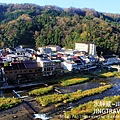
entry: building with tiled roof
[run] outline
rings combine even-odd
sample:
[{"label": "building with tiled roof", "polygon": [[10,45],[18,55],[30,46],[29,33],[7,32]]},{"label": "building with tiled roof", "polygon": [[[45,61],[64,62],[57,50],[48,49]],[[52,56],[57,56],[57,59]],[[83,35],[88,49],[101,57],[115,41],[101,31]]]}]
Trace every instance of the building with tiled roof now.
[{"label": "building with tiled roof", "polygon": [[41,77],[42,73],[42,68],[39,62],[35,62],[31,61],[32,62],[28,61],[30,62],[25,62],[17,63],[19,62],[14,63],[10,63],[12,64],[8,66],[4,66],[4,76],[7,80],[8,78],[8,83],[10,79],[10,82],[15,82],[20,83],[20,78],[22,81],[22,77],[23,78],[27,80],[34,80],[36,78]]}]

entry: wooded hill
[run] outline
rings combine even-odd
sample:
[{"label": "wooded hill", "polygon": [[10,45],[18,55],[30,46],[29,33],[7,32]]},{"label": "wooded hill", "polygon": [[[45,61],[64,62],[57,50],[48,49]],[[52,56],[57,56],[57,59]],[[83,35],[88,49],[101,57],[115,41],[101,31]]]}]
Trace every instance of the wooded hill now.
[{"label": "wooded hill", "polygon": [[116,14],[104,13],[93,10],[95,9],[82,8],[84,9],[76,8],[68,8],[64,9],[56,6],[41,6],[33,4],[5,4],[1,3],[0,6],[0,46],[3,47],[14,47],[18,45],[31,45],[36,47],[40,46],[51,45],[59,45],[62,47],[74,49],[75,43],[78,42],[94,42],[97,46],[98,55],[101,55],[101,49],[105,55],[111,51],[111,53],[119,54],[120,52],[120,47],[119,49],[120,41],[120,14]]}]

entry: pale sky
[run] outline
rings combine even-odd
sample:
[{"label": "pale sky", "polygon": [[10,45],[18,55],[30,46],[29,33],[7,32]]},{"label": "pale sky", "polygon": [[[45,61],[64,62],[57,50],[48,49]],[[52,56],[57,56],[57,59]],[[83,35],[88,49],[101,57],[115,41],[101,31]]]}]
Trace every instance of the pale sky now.
[{"label": "pale sky", "polygon": [[101,12],[114,13],[119,13],[120,15],[120,0],[9,0],[3,1],[5,0],[0,0],[0,3],[33,3],[41,6],[48,5],[55,5],[62,8],[67,8],[71,7],[82,8],[80,9],[85,8],[91,8],[96,10],[97,11]]}]

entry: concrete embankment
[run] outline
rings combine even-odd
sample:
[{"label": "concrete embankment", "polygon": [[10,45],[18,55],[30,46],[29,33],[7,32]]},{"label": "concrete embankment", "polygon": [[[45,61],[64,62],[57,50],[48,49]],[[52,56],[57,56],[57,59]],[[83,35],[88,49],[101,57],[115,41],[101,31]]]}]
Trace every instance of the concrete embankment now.
[{"label": "concrete embankment", "polygon": [[44,85],[44,83],[30,83],[28,84],[21,84],[19,85],[15,84],[17,85],[12,85],[2,86],[1,85],[0,90],[13,89],[17,89],[15,88],[19,89],[17,88],[23,88],[32,87],[40,85]]}]

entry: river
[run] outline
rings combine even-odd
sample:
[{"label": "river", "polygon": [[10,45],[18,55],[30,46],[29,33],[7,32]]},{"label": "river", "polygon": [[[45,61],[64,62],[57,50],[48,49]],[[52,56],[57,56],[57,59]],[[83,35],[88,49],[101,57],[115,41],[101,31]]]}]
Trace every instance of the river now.
[{"label": "river", "polygon": [[[69,86],[64,87],[59,84],[54,84],[54,86],[55,86],[63,93],[69,93],[77,91],[79,89],[84,90],[82,91],[89,89],[90,89],[101,86],[109,84],[113,85],[112,86],[112,88],[100,94],[96,94],[96,95],[83,98],[76,102],[70,103],[65,107],[64,106],[64,110],[68,110],[73,107],[77,107],[79,105],[85,103],[83,102],[87,102],[91,100],[98,99],[102,99],[107,96],[120,95],[120,79],[116,77],[110,77],[112,78],[108,78],[102,79],[104,78],[90,80],[90,81],[80,84]],[[13,96],[12,91],[10,91],[0,90],[0,97],[11,97]],[[35,89],[34,88],[30,88],[28,89],[17,90],[18,94],[20,94],[21,98],[23,96],[27,96],[27,94],[31,89]],[[62,114],[63,110],[63,108],[61,108],[55,111],[50,111],[49,114],[51,116],[54,118],[54,116],[61,114]],[[38,87],[40,86],[36,87],[35,88],[40,88]]]}]

